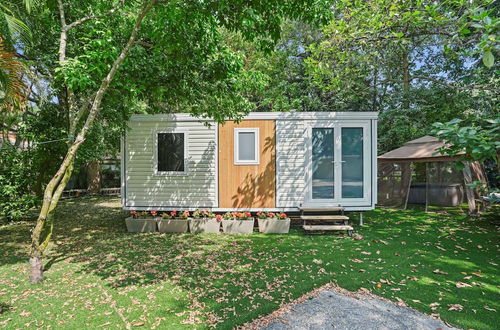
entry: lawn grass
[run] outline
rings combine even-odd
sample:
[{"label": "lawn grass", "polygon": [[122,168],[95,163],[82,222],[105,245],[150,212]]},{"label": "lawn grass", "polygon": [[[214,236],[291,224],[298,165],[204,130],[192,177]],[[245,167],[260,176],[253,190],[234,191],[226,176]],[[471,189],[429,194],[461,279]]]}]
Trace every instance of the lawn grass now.
[{"label": "lawn grass", "polygon": [[[463,328],[494,329],[498,324],[500,280],[498,276],[499,242],[498,229],[488,217],[472,220],[458,212],[426,213],[417,210],[401,211],[381,209],[365,213],[365,227],[355,229],[364,239],[356,240],[338,235],[304,235],[296,229],[288,235],[253,234],[246,236],[143,233],[139,234],[126,233],[124,221],[126,214],[120,210],[118,198],[87,197],[61,202],[58,212],[55,237],[47,258],[46,280],[42,284],[34,286],[28,284],[27,259],[26,255],[32,221],[0,225],[0,327],[15,328],[80,328],[84,326],[110,328],[144,325],[148,328],[204,328],[211,324],[226,330],[270,312],[287,302],[325,283],[334,282],[349,290],[366,289],[394,301],[402,300],[412,307],[427,314],[435,313],[452,325]],[[457,288],[459,282],[471,285]],[[453,305],[457,308],[462,310],[449,310]]]}]

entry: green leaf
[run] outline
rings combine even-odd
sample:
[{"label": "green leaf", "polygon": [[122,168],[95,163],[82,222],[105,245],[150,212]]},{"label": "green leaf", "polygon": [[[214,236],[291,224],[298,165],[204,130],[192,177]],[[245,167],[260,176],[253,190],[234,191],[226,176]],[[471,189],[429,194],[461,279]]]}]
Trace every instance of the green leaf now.
[{"label": "green leaf", "polygon": [[491,51],[487,51],[483,53],[483,58],[482,56],[483,63],[487,68],[491,68],[493,66],[494,62],[494,56]]}]

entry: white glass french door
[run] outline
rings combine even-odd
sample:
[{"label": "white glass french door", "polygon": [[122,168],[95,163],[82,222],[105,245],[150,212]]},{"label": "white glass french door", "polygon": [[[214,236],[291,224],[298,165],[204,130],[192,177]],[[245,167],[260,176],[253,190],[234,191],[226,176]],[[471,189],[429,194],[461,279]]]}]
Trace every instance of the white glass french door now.
[{"label": "white glass french door", "polygon": [[369,124],[364,122],[346,121],[331,123],[318,122],[311,122],[307,134],[308,143],[306,156],[307,172],[307,197],[305,202],[310,205],[339,206],[362,206],[370,204],[371,195],[370,182],[371,146]]}]

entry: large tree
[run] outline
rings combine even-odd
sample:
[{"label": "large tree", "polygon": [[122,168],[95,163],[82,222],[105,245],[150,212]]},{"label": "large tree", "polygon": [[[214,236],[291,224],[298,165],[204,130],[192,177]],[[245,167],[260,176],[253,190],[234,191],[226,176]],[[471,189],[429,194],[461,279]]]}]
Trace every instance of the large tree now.
[{"label": "large tree", "polygon": [[[135,1],[119,0],[111,1],[97,0],[81,1],[58,0],[48,2],[46,8],[26,17],[33,31],[35,41],[32,46],[27,45],[21,54],[30,62],[34,71],[38,72],[44,88],[34,90],[32,101],[36,105],[51,103],[64,118],[63,131],[66,135],[67,146],[59,167],[46,186],[40,211],[32,236],[30,263],[31,267],[30,277],[33,284],[43,280],[43,255],[52,235],[55,207],[73,171],[78,151],[93,132],[98,135],[99,127],[114,122],[122,129],[130,111],[153,112],[187,111],[201,118],[212,118],[220,122],[229,118],[238,119],[252,107],[245,96],[245,91],[258,81],[244,70],[242,58],[222,42],[222,29],[240,34],[245,40],[256,40],[264,47],[270,47],[279,39],[281,23],[286,18],[320,21],[328,11],[329,1],[237,1],[229,0],[207,1],[153,0]],[[50,95],[41,96],[48,91]]]},{"label": "large tree", "polygon": [[380,111],[380,150],[385,151],[401,145],[408,140],[432,132],[432,122],[471,116],[478,117],[494,112],[500,83],[495,71],[499,67],[494,55],[498,52],[498,9],[491,0],[470,1],[460,0],[433,1],[379,0],[364,1],[360,0],[336,2],[333,8],[334,17],[322,30],[324,37],[310,48],[312,55],[306,59],[307,71],[318,87],[331,93],[333,109],[352,111]]}]

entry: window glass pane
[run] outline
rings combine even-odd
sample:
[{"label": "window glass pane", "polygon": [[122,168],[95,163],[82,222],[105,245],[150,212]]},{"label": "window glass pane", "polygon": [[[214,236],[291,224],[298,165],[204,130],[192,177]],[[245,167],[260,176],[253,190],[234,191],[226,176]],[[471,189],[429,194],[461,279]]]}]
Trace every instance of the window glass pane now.
[{"label": "window glass pane", "polygon": [[356,127],[350,128],[344,127],[341,132],[342,158],[342,198],[363,198],[363,128]]},{"label": "window glass pane", "polygon": [[158,139],[157,143],[158,153],[158,159],[157,170],[161,172],[162,171],[173,171],[184,172],[184,141],[185,137],[184,133],[158,133]]},{"label": "window glass pane", "polygon": [[243,161],[256,161],[255,148],[255,132],[238,132],[238,160]]},{"label": "window glass pane", "polygon": [[334,128],[312,128],[312,135],[312,199],[334,199]]}]

